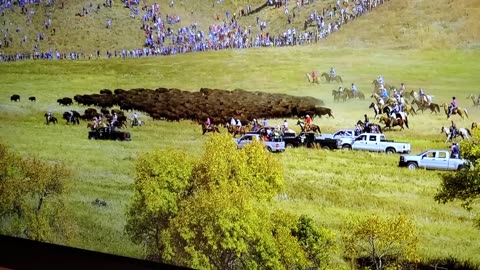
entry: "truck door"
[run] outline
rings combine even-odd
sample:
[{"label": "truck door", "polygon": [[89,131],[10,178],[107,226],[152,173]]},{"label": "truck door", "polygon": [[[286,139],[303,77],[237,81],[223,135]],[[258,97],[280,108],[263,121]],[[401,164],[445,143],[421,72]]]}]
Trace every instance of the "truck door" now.
[{"label": "truck door", "polygon": [[429,151],[431,152],[426,152],[422,157],[421,161],[419,163],[419,167],[425,168],[428,169],[434,169],[438,168],[437,159],[437,152],[435,151]]},{"label": "truck door", "polygon": [[442,152],[437,152],[438,158],[437,156],[437,161],[435,164],[435,168],[438,169],[447,170],[452,168],[449,167],[453,167],[453,164],[450,164],[449,160],[450,160],[448,153],[445,151],[440,151]]},{"label": "truck door", "polygon": [[250,136],[244,136],[239,140],[238,147],[238,148],[242,148],[247,144],[251,143],[252,141],[252,137]]},{"label": "truck door", "polygon": [[353,143],[352,145],[352,149],[362,150],[366,150],[367,146],[366,144],[367,142],[367,135],[362,135],[358,137],[357,137]]},{"label": "truck door", "polygon": [[368,139],[368,141],[366,141],[366,150],[373,151],[380,151],[380,148],[378,135],[370,135]]}]

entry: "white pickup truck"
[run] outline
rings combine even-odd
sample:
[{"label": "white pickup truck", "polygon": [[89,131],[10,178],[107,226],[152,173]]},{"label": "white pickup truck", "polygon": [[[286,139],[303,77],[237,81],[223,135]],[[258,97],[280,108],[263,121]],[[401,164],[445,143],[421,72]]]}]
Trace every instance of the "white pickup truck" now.
[{"label": "white pickup truck", "polygon": [[407,167],[412,170],[414,170],[418,168],[422,168],[434,170],[460,170],[468,167],[468,161],[463,159],[459,159],[450,157],[449,151],[445,150],[429,150],[421,153],[417,155],[400,155],[399,167]]},{"label": "white pickup truck", "polygon": [[408,143],[403,143],[395,142],[392,140],[387,140],[385,134],[371,133],[362,133],[354,139],[351,144],[346,144],[342,145],[342,149],[348,149],[369,151],[380,152],[384,152],[389,154],[394,153],[409,153],[412,146]]},{"label": "white pickup truck", "polygon": [[352,145],[352,143],[357,136],[357,134],[355,134],[355,130],[351,129],[341,129],[332,134],[322,134],[317,138],[324,139],[335,139],[339,141],[340,148],[341,147],[346,146],[347,149],[347,147]]},{"label": "white pickup truck", "polygon": [[246,134],[241,137],[237,139],[233,139],[237,145],[238,149],[244,148],[243,147],[247,144],[252,143],[253,140],[257,140],[263,142],[266,148],[269,152],[281,152],[285,151],[285,143],[282,139],[278,140],[269,141],[263,140],[262,136],[258,134]]}]

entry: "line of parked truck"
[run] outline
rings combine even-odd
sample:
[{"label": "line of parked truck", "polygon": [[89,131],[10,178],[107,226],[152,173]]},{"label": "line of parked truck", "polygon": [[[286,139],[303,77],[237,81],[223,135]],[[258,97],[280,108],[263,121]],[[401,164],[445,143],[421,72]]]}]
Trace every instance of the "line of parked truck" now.
[{"label": "line of parked truck", "polygon": [[284,152],[286,148],[295,147],[306,147],[310,148],[315,147],[330,150],[338,149],[368,151],[375,152],[383,152],[388,154],[399,153],[401,154],[398,165],[401,167],[406,167],[412,170],[419,168],[441,170],[459,170],[469,167],[468,163],[465,159],[452,158],[448,150],[429,150],[416,155],[407,155],[411,152],[411,147],[410,143],[396,142],[392,140],[388,140],[384,134],[372,133],[355,134],[355,130],[347,129],[339,130],[332,134],[317,134],[313,132],[301,132],[299,135],[294,132],[286,132],[281,136],[275,138],[271,136],[266,136],[268,131],[273,132],[274,127],[265,127],[254,132],[249,132],[234,141],[239,149],[250,142],[255,139],[263,142],[267,150],[271,152]]}]

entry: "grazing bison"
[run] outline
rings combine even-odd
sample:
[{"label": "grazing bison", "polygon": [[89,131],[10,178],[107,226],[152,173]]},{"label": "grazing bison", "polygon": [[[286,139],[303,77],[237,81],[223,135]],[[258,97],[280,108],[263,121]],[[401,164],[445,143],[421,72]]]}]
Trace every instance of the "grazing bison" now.
[{"label": "grazing bison", "polygon": [[16,94],[15,94],[13,95],[12,95],[10,99],[12,101],[16,101],[14,102],[20,101],[20,96]]},{"label": "grazing bison", "polygon": [[73,100],[71,98],[65,97],[64,98],[58,99],[57,102],[58,103],[61,105],[66,106],[73,105]]},{"label": "grazing bison", "polygon": [[113,95],[113,92],[111,90],[107,89],[102,89],[101,91],[100,89],[100,94],[105,95]]},{"label": "grazing bison", "polygon": [[330,117],[334,118],[333,113],[332,115],[332,110],[330,108],[322,107],[315,107],[315,111],[314,115],[316,115],[320,117],[321,119],[322,115],[328,115]]},{"label": "grazing bison", "polygon": [[33,102],[36,102],[36,97],[32,96],[28,98],[30,99],[29,100]]}]

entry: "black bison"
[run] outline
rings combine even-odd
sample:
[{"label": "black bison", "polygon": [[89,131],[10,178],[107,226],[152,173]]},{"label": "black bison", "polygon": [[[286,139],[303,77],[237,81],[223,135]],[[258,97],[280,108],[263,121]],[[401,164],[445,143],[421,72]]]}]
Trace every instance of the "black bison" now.
[{"label": "black bison", "polygon": [[36,97],[32,96],[28,98],[30,99],[29,100],[33,102],[37,101],[36,100]]},{"label": "black bison", "polygon": [[10,99],[12,101],[16,101],[14,102],[20,101],[20,96],[16,94],[15,94],[13,95],[12,95]]},{"label": "black bison", "polygon": [[334,118],[332,111],[330,108],[322,107],[315,107],[315,115],[318,115],[321,119],[322,115],[328,115],[330,117]]},{"label": "black bison", "polygon": [[57,102],[61,105],[66,106],[73,105],[73,100],[71,98],[65,97],[64,98],[58,99]]}]

